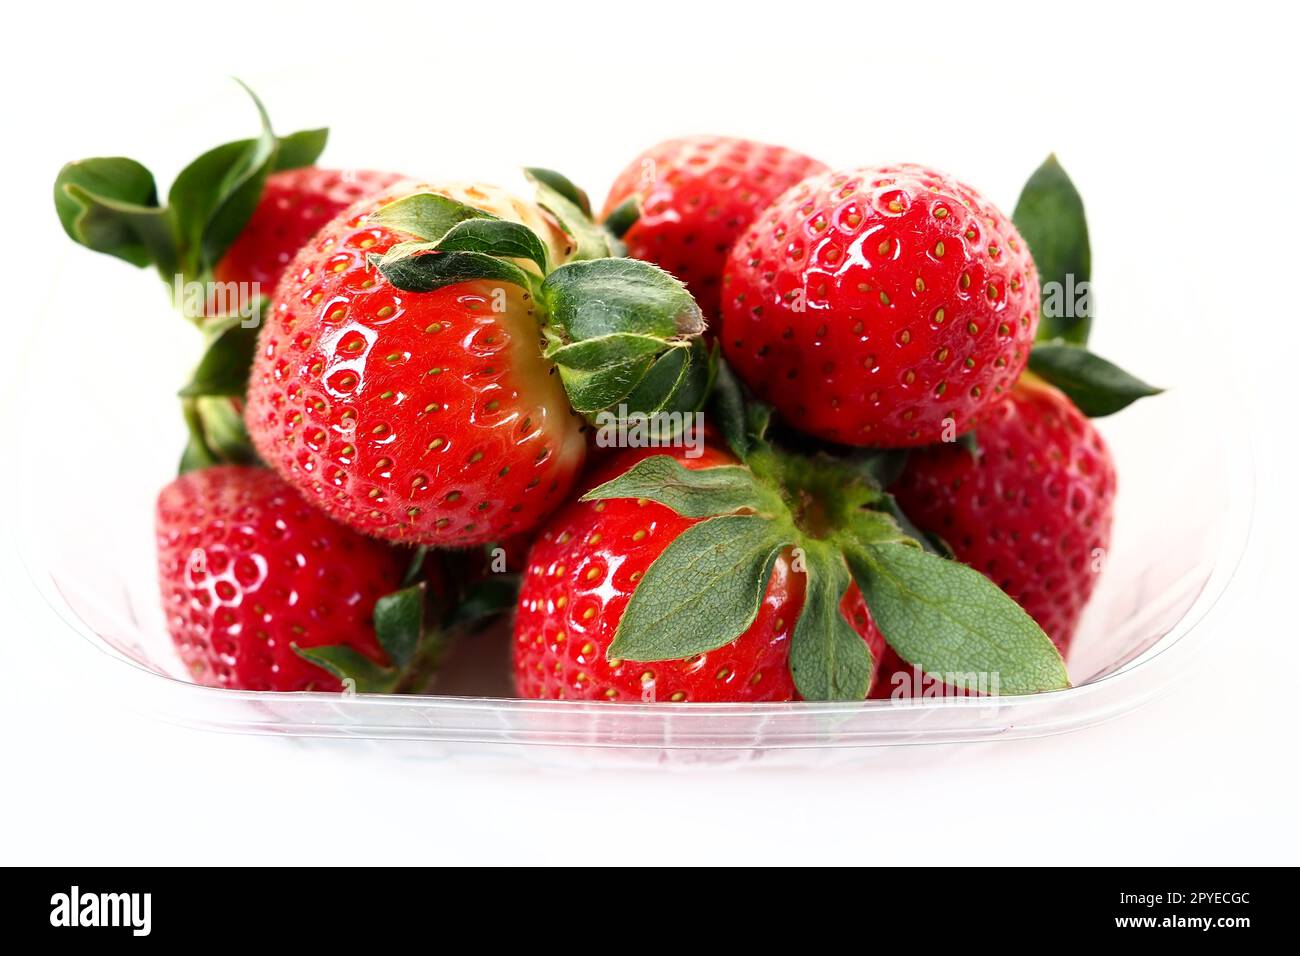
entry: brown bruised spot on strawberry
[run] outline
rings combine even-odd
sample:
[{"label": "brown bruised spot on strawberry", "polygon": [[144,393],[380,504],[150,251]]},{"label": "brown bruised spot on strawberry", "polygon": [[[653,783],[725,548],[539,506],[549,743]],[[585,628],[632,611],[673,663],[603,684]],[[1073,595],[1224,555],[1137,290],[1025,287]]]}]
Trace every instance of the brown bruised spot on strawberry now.
[{"label": "brown bruised spot on strawberry", "polygon": [[774,198],[801,180],[826,168],[820,162],[788,148],[742,139],[714,136],[694,136],[668,140],[642,153],[623,170],[610,190],[602,216],[608,226],[621,236],[631,257],[653,262],[685,282],[711,324],[718,317],[720,284],[728,251],[742,232]]},{"label": "brown bruised spot on strawberry", "polygon": [[895,518],[892,503],[873,476],[871,465],[796,455],[772,445],[763,435],[763,415],[742,409],[748,423],[724,425],[724,434],[747,436],[731,445],[741,462],[713,449],[693,463],[679,450],[667,455],[630,454],[610,464],[606,479],[549,523],[531,552],[518,606],[515,631],[516,676],[521,695],[619,700],[862,700],[871,689],[874,663],[883,653],[878,637],[929,674],[956,675],[960,686],[984,680],[1005,693],[1029,693],[1069,686],[1059,653],[1034,621],[982,575],[928,551]]},{"label": "brown bruised spot on strawberry", "polygon": [[679,282],[649,264],[610,257],[610,237],[586,218],[580,193],[555,173],[533,171],[539,201],[531,204],[489,185],[402,185],[352,208],[325,227],[294,261],[277,291],[275,306],[261,332],[249,387],[248,430],[261,457],[333,517],[357,530],[400,543],[467,547],[529,531],[566,498],[584,458],[584,418],[700,408],[714,365],[698,339],[703,326],[698,308]]},{"label": "brown bruised spot on strawberry", "polygon": [[819,174],[786,191],[754,222],[732,249],[726,270],[719,340],[736,374],[796,428],[822,439],[848,445],[892,447],[924,445],[967,430],[977,414],[1006,395],[1027,363],[1039,319],[1039,279],[1028,249],[1011,222],[974,190],[946,175],[918,165],[902,164]]}]

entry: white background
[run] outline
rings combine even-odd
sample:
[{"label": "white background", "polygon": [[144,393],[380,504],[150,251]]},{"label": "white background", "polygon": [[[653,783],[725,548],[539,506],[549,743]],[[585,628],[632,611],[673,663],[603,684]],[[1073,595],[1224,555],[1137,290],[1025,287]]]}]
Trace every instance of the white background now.
[{"label": "white background", "polygon": [[[1148,13],[1136,4],[1045,5],[854,3],[725,4],[511,4],[400,5],[225,3],[182,15],[178,5],[18,5],[10,9],[0,94],[4,101],[1,395],[5,420],[40,413],[40,391],[15,396],[16,369],[56,261],[70,253],[50,207],[49,185],[63,160],[94,154],[140,154],[166,179],[187,156],[248,128],[226,73],[286,92],[271,106],[282,130],[326,123],[336,130],[327,161],[470,176],[530,162],[564,169],[600,196],[622,163],[665,135],[712,130],[786,143],[840,165],[915,159],[951,169],[1009,209],[1026,174],[1055,149],[1081,186],[1093,214],[1095,274],[1105,284],[1107,237],[1150,236],[1145,255],[1186,259],[1186,285],[1163,294],[1212,296],[1223,308],[1215,323],[1216,386],[1245,394],[1259,477],[1257,521],[1246,563],[1215,617],[1211,648],[1168,695],[1126,719],[1066,736],[943,751],[905,750],[868,755],[859,768],[811,773],[763,769],[547,771],[185,731],[132,716],[118,696],[113,667],[57,619],[30,587],[7,542],[0,542],[0,861],[9,863],[504,862],[1185,863],[1300,862],[1295,810],[1300,627],[1295,624],[1297,227],[1293,26],[1246,2]],[[224,104],[204,141],[169,141],[160,122],[212,102]],[[365,102],[378,97],[410,98],[409,121],[394,129],[372,126]],[[17,500],[12,490],[0,498],[0,514],[59,507],[59,502]],[[24,450],[0,445],[4,473],[19,466]],[[1110,329],[1105,351],[1122,359],[1123,330]],[[149,341],[124,337],[122,348],[147,356]]]}]

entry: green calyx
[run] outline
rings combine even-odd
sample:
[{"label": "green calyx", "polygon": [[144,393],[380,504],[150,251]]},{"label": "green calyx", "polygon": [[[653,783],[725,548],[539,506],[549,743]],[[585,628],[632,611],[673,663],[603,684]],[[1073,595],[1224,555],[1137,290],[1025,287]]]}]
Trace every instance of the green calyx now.
[{"label": "green calyx", "polygon": [[1087,417],[1102,417],[1118,411],[1140,398],[1160,394],[1162,390],[1148,384],[1086,348],[1093,321],[1091,286],[1091,254],[1086,217],[1081,196],[1055,156],[1051,154],[1026,182],[1012,218],[1029,247],[1039,274],[1042,296],[1038,340],[1031,351],[1028,369],[1063,391]]},{"label": "green calyx", "polygon": [[137,161],[122,157],[93,158],[70,163],[61,168],[54,184],[54,206],[65,231],[77,243],[141,267],[153,265],[166,282],[201,282],[210,278],[213,267],[247,223],[261,196],[263,185],[271,172],[312,165],[325,147],[328,131],[323,129],[303,131],[283,137],[275,136],[261,101],[245,86],[258,111],[262,130],[256,137],[221,145],[201,155],[177,175],[163,204],[152,173]]},{"label": "green calyx", "polygon": [[345,688],[356,693],[382,693],[419,692],[431,676],[446,646],[442,633],[430,626],[425,583],[418,583],[384,596],[375,603],[373,621],[377,639],[390,663],[383,666],[348,645],[328,645],[305,648],[295,645],[294,650],[300,657],[327,670],[345,684]]},{"label": "green calyx", "polygon": [[204,153],[178,173],[163,203],[152,175],[141,163],[122,157],[93,158],[67,164],[59,171],[54,188],[54,205],[66,234],[83,246],[141,267],[154,266],[172,290],[176,306],[204,333],[204,356],[179,395],[189,437],[179,465],[182,472],[223,463],[257,462],[240,413],[259,326],[267,299],[243,302],[244,290],[239,290],[237,303],[225,302],[211,283],[215,266],[246,225],[261,198],[266,179],[274,172],[313,165],[324,148],[328,130],[308,130],[281,137],[275,135],[262,102],[242,82],[261,119],[257,137],[221,145]]},{"label": "green calyx", "polygon": [[221,316],[206,320],[201,327],[206,342],[203,354],[189,381],[178,393],[189,437],[178,467],[180,473],[224,463],[253,464],[259,461],[245,427],[242,411],[261,318],[269,302],[264,298],[257,302],[249,316]]},{"label": "green calyx", "polygon": [[[853,462],[791,453],[765,438],[767,414],[742,400],[724,433],[742,460],[735,465],[690,470],[670,455],[645,458],[622,475],[586,493],[582,500],[645,498],[699,521],[673,541],[650,567],[631,598],[608,651],[610,657],[645,662],[681,659],[716,649],[737,639],[754,623],[778,557],[788,552],[792,573],[805,575],[805,600],[791,637],[790,668],[799,693],[807,700],[861,700],[867,695],[874,666],[869,648],[840,609],[850,582],[856,583],[880,632],[901,657],[945,683],[1023,694],[1068,687],[1065,665],[1051,640],[1024,611],[984,576],[947,558],[908,523],[875,475],[889,470],[897,455],[883,451]],[[720,368],[713,409],[728,403],[730,372]]]},{"label": "green calyx", "polygon": [[1060,302],[1061,309],[1044,308],[1039,327],[1039,337],[1044,340],[1060,339],[1081,345],[1086,343],[1091,325],[1091,298],[1087,293],[1091,270],[1091,251],[1083,202],[1073,183],[1053,153],[1031,176],[1023,188],[1012,216],[1013,222],[1028,246],[1037,268],[1045,299],[1049,303],[1056,297],[1072,291],[1069,302]]},{"label": "green calyx", "polygon": [[[422,579],[426,562],[436,558],[421,547],[414,554],[401,588],[380,598],[374,608],[373,621],[376,637],[389,663],[382,665],[347,645],[322,645],[308,648],[293,646],[299,657],[321,667],[343,682],[346,690],[354,693],[415,694],[427,692],[448,649],[458,638],[481,627],[489,619],[513,607],[518,590],[518,576],[501,574],[471,582],[457,581],[452,594],[433,595]],[[444,562],[441,577],[450,580],[457,578],[449,562]]]},{"label": "green calyx", "polygon": [[517,286],[533,302],[540,317],[544,357],[556,366],[573,409],[598,424],[604,416],[696,411],[702,406],[717,364],[700,339],[705,326],[701,311],[682,283],[650,263],[616,257],[616,239],[591,221],[587,195],[554,171],[532,169],[527,172],[538,188],[537,203],[552,214],[573,241],[573,254],[562,264],[551,263],[545,244],[528,228],[435,193],[411,194],[378,211],[377,222],[414,237],[369,260],[393,285],[410,292],[430,292],[459,282],[480,281]]},{"label": "green calyx", "polygon": [[642,210],[639,197],[634,195],[625,200],[605,217],[604,225],[613,235],[621,240],[641,216]]},{"label": "green calyx", "polygon": [[1082,346],[1062,341],[1037,342],[1031,350],[1028,365],[1029,370],[1058,388],[1088,417],[1103,417],[1121,410],[1140,398],[1161,394],[1163,390],[1150,385]]}]

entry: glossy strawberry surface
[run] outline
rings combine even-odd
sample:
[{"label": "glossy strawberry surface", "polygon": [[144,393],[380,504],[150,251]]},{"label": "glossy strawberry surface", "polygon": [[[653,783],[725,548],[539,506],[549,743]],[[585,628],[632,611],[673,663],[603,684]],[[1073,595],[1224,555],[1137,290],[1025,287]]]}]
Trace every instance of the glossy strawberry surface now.
[{"label": "glossy strawberry surface", "polygon": [[1104,563],[1110,540],[1117,475],[1108,449],[1091,422],[1060,391],[1028,375],[1004,402],[989,410],[976,429],[977,453],[952,445],[915,452],[893,490],[905,511],[919,526],[944,538],[959,560],[981,571],[1018,602],[1065,653]]},{"label": "glossy strawberry surface", "polygon": [[358,200],[386,189],[402,179],[398,174],[364,170],[338,170],[315,167],[305,167],[273,173],[267,179],[260,200],[247,224],[213,269],[216,281],[257,283],[263,295],[270,295],[296,253],[327,223]]},{"label": "glossy strawberry surface", "polygon": [[341,690],[339,680],[297,656],[292,646],[347,645],[380,664],[388,663],[374,635],[371,617],[376,600],[399,587],[407,560],[397,551],[333,523],[272,472],[248,466],[220,466],[187,473],[167,485],[158,496],[156,529],[161,596],[169,631],[181,658],[196,682],[217,687],[274,691]]},{"label": "glossy strawberry surface", "polygon": [[642,216],[624,236],[629,256],[653,262],[686,282],[711,325],[717,320],[721,277],[728,252],[741,233],[767,205],[783,191],[808,176],[825,168],[821,163],[791,149],[742,139],[712,136],[695,136],[667,140],[639,155],[617,178],[605,203],[605,216],[633,195],[642,199]]},{"label": "glossy strawberry surface", "polygon": [[371,216],[388,201],[413,192],[434,190],[532,227],[551,247],[552,261],[564,261],[568,239],[541,209],[487,186],[432,187],[408,184],[355,206],[331,222],[300,252],[279,286],[271,313],[261,331],[248,392],[247,426],[260,455],[312,502],[349,527],[396,542],[448,546],[480,544],[529,530],[562,501],[573,484],[586,452],[581,421],[572,411],[554,369],[541,358],[539,323],[530,298],[516,286],[473,281],[419,294],[396,289],[367,259],[410,237],[375,224]]},{"label": "glossy strawberry surface", "polygon": [[[630,597],[650,566],[675,538],[699,519],[683,518],[658,503],[626,499],[572,503],[548,522],[529,553],[514,624],[514,659],[517,693],[526,698],[673,702],[696,701],[787,701],[798,697],[788,662],[791,633],[803,604],[806,576],[792,569],[789,551],[778,559],[755,622],[738,639],[718,649],[683,660],[646,663],[605,658]],[[872,623],[856,586],[850,586],[840,608],[878,657],[884,649],[883,638]],[[624,452],[592,475],[591,486],[614,477],[645,457],[669,450],[644,449]],[[735,462],[727,453],[709,447],[699,459],[686,459],[679,449],[671,451],[689,468],[706,468]]]},{"label": "glossy strawberry surface", "polygon": [[929,444],[968,430],[977,414],[1007,394],[1027,362],[1039,316],[1039,283],[1031,256],[1011,222],[974,190],[944,174],[913,164],[817,174],[782,194],[736,242],[725,270],[720,341],[735,372],[793,426],[820,438],[849,445],[910,446]]}]

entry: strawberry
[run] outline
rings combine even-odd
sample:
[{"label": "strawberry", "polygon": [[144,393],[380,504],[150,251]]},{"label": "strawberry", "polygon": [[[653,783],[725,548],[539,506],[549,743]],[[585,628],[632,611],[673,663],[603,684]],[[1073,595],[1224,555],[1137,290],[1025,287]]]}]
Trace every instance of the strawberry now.
[{"label": "strawberry", "polygon": [[156,524],[160,586],[169,631],[183,661],[197,682],[211,686],[258,690],[341,690],[339,678],[295,654],[294,646],[343,645],[377,665],[389,664],[370,619],[377,600],[400,586],[407,560],[395,551],[331,522],[274,474],[258,468],[228,465],[189,472],[164,487],[157,501]]},{"label": "strawberry", "polygon": [[[1159,391],[1085,349],[1092,318],[1088,308],[1076,311],[1045,308],[1040,338],[1030,354],[1029,369],[1005,400],[982,413],[968,443],[940,445],[912,452],[892,488],[902,509],[918,527],[944,540],[957,559],[982,572],[1023,607],[1066,654],[1109,548],[1117,471],[1103,439],[1086,416],[1106,416]],[[1090,252],[1082,200],[1055,157],[1050,157],[1029,180],[1016,207],[1015,220],[1037,261],[1047,303],[1067,289],[1087,289]],[[921,692],[910,665],[890,651],[881,662],[871,697]]]},{"label": "strawberry", "polygon": [[213,268],[213,278],[219,282],[256,283],[268,295],[272,292],[292,258],[320,228],[358,200],[381,192],[404,178],[398,174],[363,170],[338,170],[310,166],[271,173],[267,178],[258,204],[238,235]]},{"label": "strawberry", "polygon": [[[1117,475],[1105,442],[1086,416],[1098,417],[1116,412],[1137,399],[1160,392],[1085,349],[1092,318],[1086,308],[1078,315],[1046,310],[1040,340],[1032,349],[1027,372],[1005,400],[982,413],[968,447],[938,446],[912,453],[894,489],[900,505],[919,527],[942,538],[961,561],[985,573],[1029,612],[1065,654],[1108,548]],[[1054,156],[1049,158],[1027,182],[1014,216],[1039,264],[1047,299],[1087,285],[1090,253],[1082,200]]]},{"label": "strawberry", "polygon": [[[701,519],[681,516],[663,505],[644,499],[575,501],[554,517],[530,550],[516,618],[514,659],[517,692],[525,698],[668,701],[788,701],[799,697],[789,666],[791,636],[804,602],[806,575],[793,572],[790,550],[778,553],[754,622],[734,641],[683,660],[670,660],[651,665],[606,656],[628,603],[647,570],[674,540]],[[884,649],[883,638],[873,625],[857,587],[850,584],[839,607],[877,658]],[[699,459],[686,459],[678,449],[672,457],[690,470],[736,464],[734,455],[710,446]],[[614,478],[649,456],[645,450],[630,450],[596,473],[592,486]]]},{"label": "strawberry", "polygon": [[577,189],[553,172],[534,171],[542,203],[525,202],[489,185],[404,185],[353,206],[321,230],[287,270],[257,344],[245,420],[258,453],[304,494],[343,524],[397,543],[466,547],[529,531],[563,501],[578,475],[585,454],[584,415],[595,420],[612,408],[661,409],[680,399],[692,408],[703,400],[702,379],[709,367],[695,341],[702,326],[698,308],[678,281],[648,264],[608,258],[609,239],[588,220]]},{"label": "strawberry", "polygon": [[667,455],[637,450],[610,461],[589,491],[547,523],[531,550],[517,606],[514,637],[516,683],[521,696],[625,701],[862,700],[887,643],[903,658],[962,687],[997,673],[996,689],[1020,694],[1068,685],[1056,648],[1026,614],[982,575],[925,549],[877,481],[881,460],[846,461],[798,454],[765,438],[766,410],[745,404],[729,371],[720,366],[715,410],[732,455],[713,447],[693,461],[680,448]]},{"label": "strawberry", "polygon": [[789,424],[820,438],[849,445],[917,446],[956,436],[1010,389],[1027,362],[1039,316],[1039,284],[1034,264],[1015,227],[977,192],[944,174],[913,164],[817,174],[782,194],[736,242],[725,269],[720,341],[737,375],[779,411]]},{"label": "strawberry", "polygon": [[695,136],[667,140],[643,152],[618,176],[605,203],[603,217],[615,228],[638,209],[639,216],[622,235],[630,256],[656,263],[686,283],[711,325],[718,314],[720,282],[728,252],[741,233],[774,198],[804,178],[825,169],[822,163],[795,151],[749,140],[714,136]]},{"label": "strawberry", "polygon": [[1104,441],[1092,424],[1060,391],[1028,374],[1004,401],[989,411],[975,430],[975,451],[956,445],[937,446],[913,453],[894,491],[905,512],[918,526],[943,538],[959,560],[985,573],[1032,616],[1065,654],[1109,546],[1116,481],[1115,469]]}]

